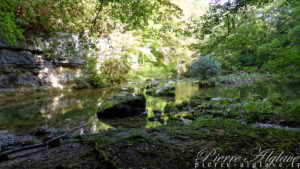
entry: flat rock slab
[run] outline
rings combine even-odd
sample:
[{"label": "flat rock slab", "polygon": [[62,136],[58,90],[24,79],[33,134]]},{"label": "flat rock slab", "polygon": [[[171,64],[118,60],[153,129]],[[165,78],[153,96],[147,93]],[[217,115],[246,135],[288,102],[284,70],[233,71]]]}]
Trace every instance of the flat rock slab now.
[{"label": "flat rock slab", "polygon": [[27,143],[25,142],[29,140],[33,141],[32,140],[36,141],[37,140],[30,136],[17,136],[14,134],[8,131],[0,131],[0,153],[5,147],[12,146],[21,145]]}]

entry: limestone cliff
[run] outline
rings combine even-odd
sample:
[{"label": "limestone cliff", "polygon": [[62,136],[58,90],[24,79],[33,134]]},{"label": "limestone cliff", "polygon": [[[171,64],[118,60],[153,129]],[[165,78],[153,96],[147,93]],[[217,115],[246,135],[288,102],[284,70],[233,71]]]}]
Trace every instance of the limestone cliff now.
[{"label": "limestone cliff", "polygon": [[58,59],[47,59],[45,52],[37,47],[26,45],[21,44],[17,46],[11,46],[4,42],[0,40],[0,96],[6,96],[2,93],[33,90],[36,89],[58,89],[69,88],[72,84],[75,77],[79,77],[81,74],[81,69],[83,65],[83,61],[77,57],[66,57]]}]

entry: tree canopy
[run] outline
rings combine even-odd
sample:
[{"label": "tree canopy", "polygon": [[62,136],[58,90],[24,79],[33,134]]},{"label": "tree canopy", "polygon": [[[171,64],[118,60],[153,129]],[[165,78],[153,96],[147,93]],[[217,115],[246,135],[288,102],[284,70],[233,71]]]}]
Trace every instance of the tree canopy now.
[{"label": "tree canopy", "polygon": [[110,78],[134,78],[134,76],[158,76],[162,74],[172,77],[185,74],[194,60],[208,55],[221,64],[221,71],[225,73],[240,70],[263,70],[280,73],[289,72],[295,74],[299,74],[299,4],[294,0],[234,0],[222,1],[218,0],[204,1],[200,0],[194,1],[182,0],[178,1],[172,0],[82,0],[78,1],[68,0],[5,0],[0,3],[0,37],[14,45],[25,38],[30,31],[43,32],[53,37],[59,37],[61,32],[80,35],[81,40],[86,47],[84,58],[91,64],[99,64],[103,63],[102,70],[90,70],[90,68],[99,69],[99,66],[88,66],[86,73],[92,76],[100,76],[95,80]]}]

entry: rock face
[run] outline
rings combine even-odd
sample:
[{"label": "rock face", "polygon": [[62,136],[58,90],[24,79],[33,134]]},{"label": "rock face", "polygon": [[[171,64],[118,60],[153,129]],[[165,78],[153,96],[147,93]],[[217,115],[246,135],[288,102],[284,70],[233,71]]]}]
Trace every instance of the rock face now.
[{"label": "rock face", "polygon": [[132,116],[136,115],[141,114],[145,111],[146,107],[146,100],[144,95],[137,95],[135,96],[127,96],[120,99],[116,101],[111,102],[107,102],[102,105],[100,109],[97,113],[99,119],[104,118],[119,118]]},{"label": "rock face", "polygon": [[38,80],[37,76],[39,73],[39,69],[41,69],[42,63],[41,63],[28,51],[14,51],[5,49],[1,49],[3,50],[0,50],[0,88],[6,88],[22,86],[27,87],[32,87],[38,84]]},{"label": "rock face", "polygon": [[34,89],[43,87],[52,88],[62,88],[69,84],[75,77],[80,75],[80,69],[84,62],[80,59],[73,59],[49,60],[45,59],[45,54],[43,54],[43,51],[37,49],[33,49],[29,47],[20,46],[20,45],[16,47],[8,45],[0,40],[0,93],[4,91],[4,89],[30,88],[34,88]]}]

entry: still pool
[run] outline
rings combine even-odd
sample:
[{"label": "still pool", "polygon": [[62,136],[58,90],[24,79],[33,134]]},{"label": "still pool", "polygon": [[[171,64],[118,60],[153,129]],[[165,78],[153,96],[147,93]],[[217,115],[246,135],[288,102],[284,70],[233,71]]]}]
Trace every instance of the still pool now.
[{"label": "still pool", "polygon": [[[148,128],[163,124],[157,121],[148,121],[147,118],[153,116],[152,110],[157,109],[163,109],[167,102],[174,102],[179,103],[194,96],[226,97],[225,98],[239,97],[242,101],[255,94],[265,98],[274,95],[278,95],[287,100],[291,100],[300,99],[300,85],[286,82],[270,81],[262,82],[250,85],[235,86],[229,85],[218,85],[212,88],[199,88],[194,79],[179,79],[174,81],[175,88],[175,99],[159,97],[146,96],[146,104],[148,112],[146,116],[138,116],[119,119],[102,120],[97,118],[97,110],[103,101],[115,95],[126,92],[121,91],[121,87],[112,87],[93,90],[88,90],[74,91],[66,93],[58,93],[46,95],[39,95],[28,97],[0,101],[0,130],[8,130],[17,134],[22,135],[30,134],[34,131],[43,126],[48,127],[53,127],[60,131],[65,131],[79,125],[86,124],[88,132],[93,133],[112,128],[122,127],[131,128]],[[127,85],[133,86],[136,92],[145,92],[143,87],[146,83],[131,83]],[[159,81],[161,85],[170,81]]]}]

